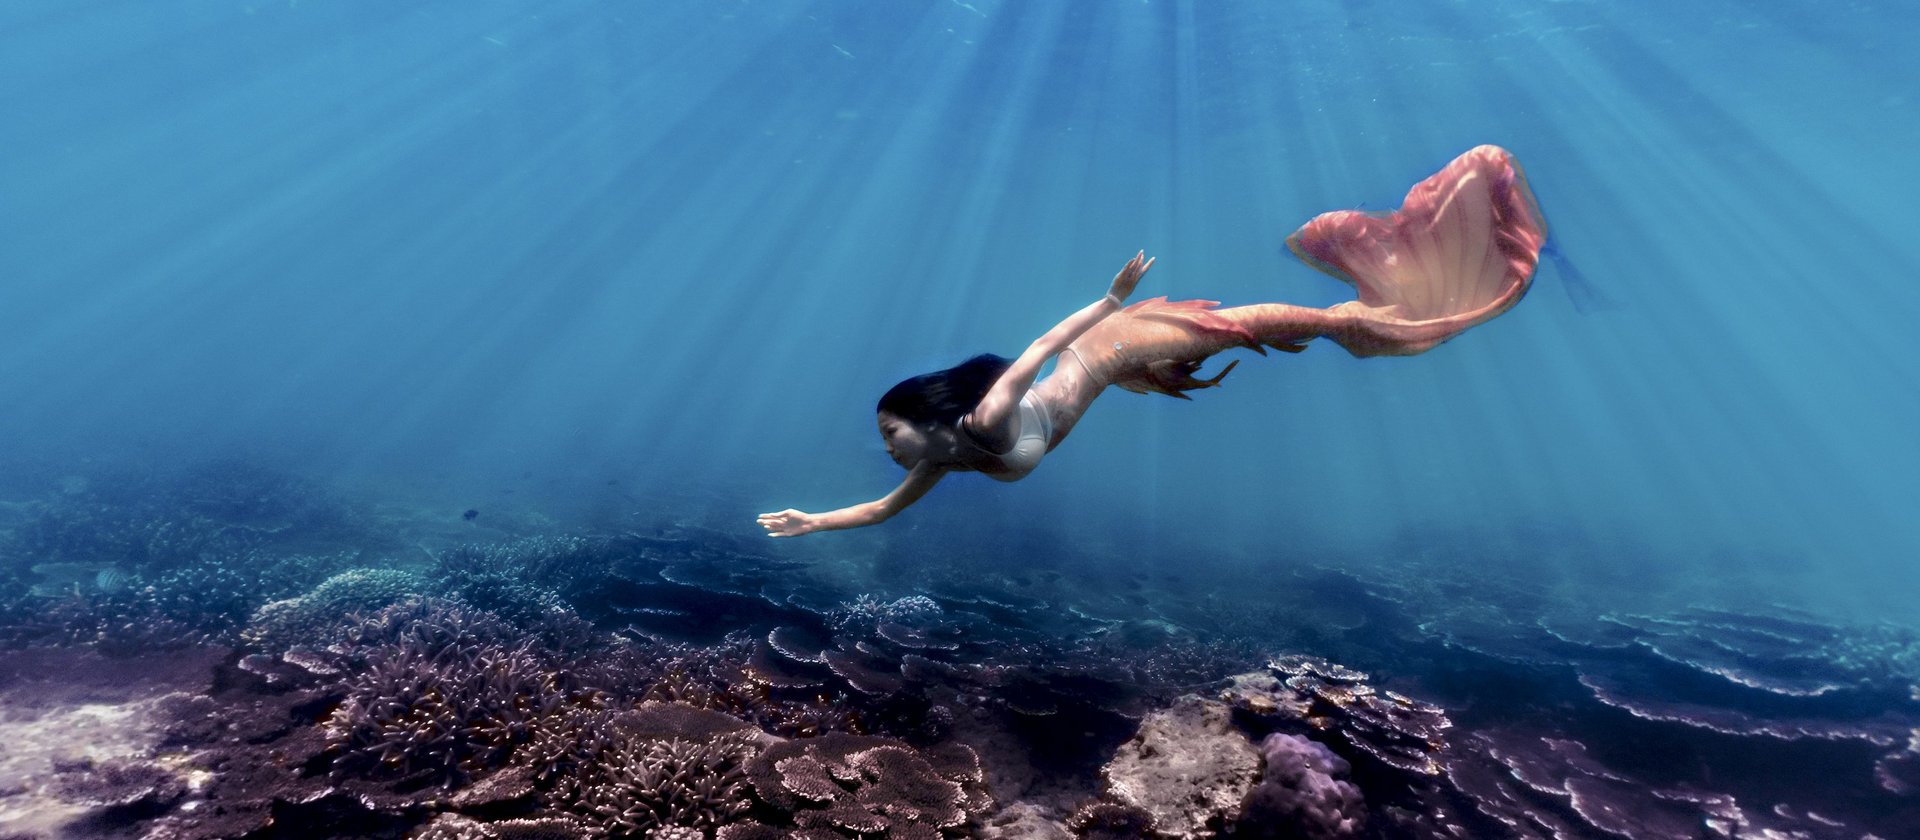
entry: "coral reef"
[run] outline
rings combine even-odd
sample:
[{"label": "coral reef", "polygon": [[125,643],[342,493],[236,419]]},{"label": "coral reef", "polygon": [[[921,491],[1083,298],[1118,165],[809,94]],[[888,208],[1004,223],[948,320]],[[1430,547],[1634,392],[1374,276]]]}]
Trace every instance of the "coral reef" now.
[{"label": "coral reef", "polygon": [[78,564],[97,570],[115,568],[150,581],[171,570],[229,563],[259,552],[274,556],[306,554],[316,546],[347,545],[364,540],[353,513],[313,482],[255,462],[235,459],[201,464],[174,474],[105,473],[90,477],[70,476],[55,493],[30,502],[31,514],[0,532],[0,564],[27,567]]},{"label": "coral reef", "polygon": [[423,582],[410,572],[388,569],[366,568],[346,571],[330,577],[304,595],[265,604],[256,610],[242,636],[250,646],[276,652],[298,644],[331,638],[352,615],[373,612],[420,592]]},{"label": "coral reef", "polygon": [[1097,800],[1083,804],[1066,820],[1066,826],[1081,840],[1131,840],[1153,836],[1155,828],[1153,816],[1142,808],[1118,804],[1102,800]]},{"label": "coral reef", "polygon": [[479,608],[489,610],[518,625],[532,630],[558,611],[572,609],[572,599],[590,588],[629,553],[616,542],[605,539],[542,536],[521,538],[500,544],[470,543],[436,553],[428,577],[437,591],[456,596]]},{"label": "coral reef", "polygon": [[700,829],[721,826],[751,807],[743,765],[754,752],[750,738],[735,734],[700,742],[679,739],[651,740],[620,738],[603,748],[593,774],[581,782],[578,797],[565,805],[605,836],[622,837],[646,832],[648,836],[702,835]]},{"label": "coral reef", "polygon": [[1269,663],[1269,673],[1237,676],[1222,697],[1253,717],[1291,717],[1364,755],[1399,771],[1429,776],[1442,772],[1437,757],[1445,747],[1445,733],[1453,725],[1441,707],[1390,691],[1375,689],[1366,674],[1317,657],[1290,654]]},{"label": "coral reef", "polygon": [[1027,802],[1013,802],[985,817],[974,834],[982,840],[1070,840],[1073,836],[1066,826],[1050,818],[1046,810]]},{"label": "coral reef", "polygon": [[[449,523],[359,519],[303,483],[232,463],[184,475],[70,481],[56,494],[0,504],[0,703],[0,832],[91,837],[764,838],[1494,837],[1895,837],[1920,818],[1920,633],[1892,624],[1849,625],[1782,608],[1686,607],[1603,613],[1497,576],[1299,568],[1254,581],[1183,578],[1187,570],[1088,575],[1100,562],[1049,568],[925,563],[900,551],[891,595],[860,594],[860,570],[760,554],[763,544],[681,523],[622,524],[610,534],[512,536],[509,513]],[[375,559],[420,549],[433,563],[416,577]],[[1073,548],[1035,543],[1051,562]]]},{"label": "coral reef", "polygon": [[1920,792],[1920,727],[1910,729],[1904,748],[1887,754],[1877,761],[1875,767],[1875,779],[1885,791],[1904,796],[1910,796]]},{"label": "coral reef", "polygon": [[499,820],[489,822],[458,814],[447,813],[439,815],[409,835],[410,840],[582,840],[587,836],[585,827],[565,818],[551,817]]},{"label": "coral reef", "polygon": [[391,646],[368,657],[369,666],[345,679],[346,698],[325,720],[327,740],[335,771],[453,786],[504,764],[515,748],[529,740],[539,725],[556,714],[568,698],[557,674],[534,656],[527,645],[511,648],[480,644],[433,647],[420,643]]},{"label": "coral reef", "polygon": [[339,665],[361,665],[371,652],[387,647],[408,646],[427,651],[437,651],[447,647],[482,645],[508,647],[528,641],[522,630],[489,611],[475,608],[459,600],[435,597],[407,596],[369,614],[349,613],[319,635],[308,637],[292,649],[323,650],[339,659]]},{"label": "coral reef", "polygon": [[1334,840],[1356,836],[1366,820],[1361,790],[1343,779],[1351,767],[1324,746],[1301,736],[1275,732],[1260,744],[1264,765],[1260,783],[1251,790],[1245,801],[1233,836],[1241,838],[1299,838],[1303,840]]},{"label": "coral reef", "polygon": [[993,806],[976,753],[963,745],[951,744],[931,750],[917,750],[891,739],[833,733],[818,738],[778,743],[762,751],[748,768],[753,787],[763,800],[791,814],[802,829],[824,829],[901,838],[938,838],[945,830],[958,828]]},{"label": "coral reef", "polygon": [[65,476],[52,493],[26,502],[0,532],[0,578],[15,582],[0,593],[0,646],[90,644],[127,654],[208,643],[231,644],[249,615],[263,603],[301,591],[346,566],[372,540],[356,515],[313,484],[284,472],[238,459],[205,464],[176,473],[103,473]]},{"label": "coral reef", "polygon": [[572,814],[598,836],[627,837],[670,826],[709,828],[726,824],[752,805],[744,768],[764,743],[764,736],[743,721],[712,711],[675,703],[646,703],[631,709],[575,708],[546,723],[518,761],[532,770],[547,803]]},{"label": "coral reef", "polygon": [[737,636],[712,647],[648,643],[652,657],[649,664],[624,669],[622,679],[596,681],[618,697],[626,693],[613,686],[630,687],[634,673],[649,676],[637,699],[656,702],[677,703],[718,711],[753,722],[766,732],[787,737],[811,737],[832,731],[859,733],[867,731],[861,710],[848,702],[844,692],[830,691],[819,682],[797,685],[769,683],[755,667],[764,652],[749,639]]},{"label": "coral reef", "polygon": [[1150,816],[1158,836],[1186,840],[1215,836],[1234,821],[1260,774],[1261,757],[1246,737],[1231,725],[1232,709],[1226,703],[1186,695],[1167,708],[1148,715],[1137,732],[1103,769],[1108,798],[1119,804],[1144,811]]},{"label": "coral reef", "polygon": [[1049,750],[1092,771],[1104,758],[1104,751],[1129,736],[1141,715],[1181,694],[1189,681],[1203,682],[1226,675],[1226,664],[1246,664],[1223,647],[1193,642],[1142,624],[1062,621],[1042,602],[1022,603],[1003,595],[1000,602],[976,597],[966,602],[917,596],[894,600],[860,599],[827,613],[824,622],[780,625],[756,641],[746,666],[748,678],[774,690],[843,697],[843,705],[857,711],[861,729],[926,744],[949,738],[957,721],[986,712],[1000,719],[984,723],[1017,738],[1046,738],[1068,726],[1099,734],[1099,740],[1075,747],[1083,754],[1069,758],[1064,745]]}]

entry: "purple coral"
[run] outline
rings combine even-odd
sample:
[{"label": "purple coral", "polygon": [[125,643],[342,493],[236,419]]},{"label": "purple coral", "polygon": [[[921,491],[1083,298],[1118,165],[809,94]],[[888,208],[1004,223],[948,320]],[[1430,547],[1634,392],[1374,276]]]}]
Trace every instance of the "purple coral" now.
[{"label": "purple coral", "polygon": [[542,731],[524,755],[547,791],[546,801],[577,816],[599,836],[675,836],[661,832],[678,826],[683,834],[724,825],[744,813],[752,804],[746,776],[746,764],[759,750],[761,736],[745,723],[711,711],[675,704],[648,704],[633,710],[578,710]]},{"label": "purple coral", "polygon": [[346,680],[347,698],[326,720],[326,733],[336,772],[436,782],[452,787],[483,771],[503,765],[515,747],[525,742],[543,720],[555,714],[566,700],[556,673],[543,665],[525,645],[513,648],[474,644],[433,650],[423,645],[394,645],[371,654],[369,667]]},{"label": "purple coral", "polygon": [[1355,836],[1364,821],[1365,811],[1361,792],[1356,786],[1339,778],[1349,773],[1350,765],[1323,745],[1300,736],[1278,733],[1268,736],[1260,745],[1265,758],[1264,777],[1247,796],[1236,836],[1246,838],[1300,838],[1304,840],[1328,840]]},{"label": "purple coral", "polygon": [[1375,689],[1366,674],[1317,657],[1290,654],[1269,663],[1269,673],[1237,675],[1222,696],[1261,730],[1302,723],[1323,732],[1339,746],[1352,748],[1347,754],[1371,757],[1396,770],[1428,777],[1443,773],[1438,758],[1452,723],[1441,707],[1390,691]]},{"label": "purple coral", "polygon": [[658,830],[669,827],[689,827],[697,837],[700,827],[721,826],[751,806],[744,766],[754,751],[750,737],[734,734],[706,741],[617,739],[606,747],[600,764],[582,786],[580,798],[573,803],[573,810],[607,836],[630,836],[652,830],[647,836],[662,836]]},{"label": "purple coral", "polygon": [[792,813],[802,829],[843,831],[900,838],[939,838],[944,830],[957,828],[992,806],[977,757],[970,748],[954,744],[922,752],[890,739],[829,733],[819,738],[777,744],[762,752],[750,769],[755,790],[770,804]]}]

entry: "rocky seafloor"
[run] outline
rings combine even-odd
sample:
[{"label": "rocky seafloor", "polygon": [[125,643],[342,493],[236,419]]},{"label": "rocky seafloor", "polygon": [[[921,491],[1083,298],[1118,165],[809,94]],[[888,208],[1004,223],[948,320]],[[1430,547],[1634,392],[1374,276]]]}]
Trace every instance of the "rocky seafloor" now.
[{"label": "rocky seafloor", "polygon": [[238,461],[158,477],[58,475],[0,502],[0,837],[783,838],[1714,838],[1920,838],[1920,634],[1905,626],[1842,623],[1783,607],[1599,611],[1508,581],[1375,567],[1363,572],[1297,564],[1233,589],[1143,576],[924,561],[912,581],[883,584],[771,551],[763,539],[666,520],[611,528],[473,527],[477,511],[424,514],[351,504],[301,479]]}]

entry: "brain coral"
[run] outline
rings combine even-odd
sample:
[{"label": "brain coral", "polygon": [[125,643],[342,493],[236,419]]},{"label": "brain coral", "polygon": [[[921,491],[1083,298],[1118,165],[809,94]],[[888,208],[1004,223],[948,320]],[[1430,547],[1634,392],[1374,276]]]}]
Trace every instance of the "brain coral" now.
[{"label": "brain coral", "polygon": [[1240,823],[1240,836],[1251,838],[1309,838],[1313,840],[1329,840],[1356,836],[1364,822],[1365,808],[1359,788],[1337,777],[1346,775],[1350,765],[1321,744],[1297,735],[1277,733],[1268,736],[1261,745],[1265,766],[1262,781],[1248,794]]}]

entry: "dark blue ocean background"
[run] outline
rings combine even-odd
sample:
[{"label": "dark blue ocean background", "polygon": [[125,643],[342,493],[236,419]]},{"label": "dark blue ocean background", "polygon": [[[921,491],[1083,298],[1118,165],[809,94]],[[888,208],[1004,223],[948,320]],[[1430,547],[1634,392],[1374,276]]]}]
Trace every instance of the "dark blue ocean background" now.
[{"label": "dark blue ocean background", "polygon": [[619,2],[16,2],[0,8],[0,400],[0,455],[16,464],[182,463],[238,455],[459,509],[695,519],[750,533],[759,510],[824,510],[880,496],[900,479],[873,430],[872,401],[894,381],[988,350],[1009,354],[1091,299],[1136,248],[1159,258],[1140,295],[1331,305],[1347,290],[1285,254],[1283,236],[1326,209],[1391,209],[1409,185],[1475,143],[1506,145],[1528,169],[1560,253],[1513,312],[1421,358],[1354,360],[1332,345],[1248,363],[1193,403],[1110,393],[1036,475],[1014,486],[962,475],[885,527],[780,546],[825,561],[943,564],[943,552],[1011,550],[1007,563],[1045,565],[1060,546],[1105,568],[1168,568],[1256,585],[1275,561],[1359,565],[1390,557],[1487,568],[1605,599],[1788,604],[1842,616],[1906,616],[1919,593],[1920,364],[1910,345],[1920,270],[1911,187],[1920,176],[1914,13],[1895,3]]}]

